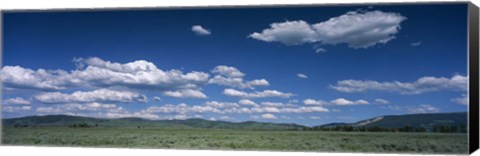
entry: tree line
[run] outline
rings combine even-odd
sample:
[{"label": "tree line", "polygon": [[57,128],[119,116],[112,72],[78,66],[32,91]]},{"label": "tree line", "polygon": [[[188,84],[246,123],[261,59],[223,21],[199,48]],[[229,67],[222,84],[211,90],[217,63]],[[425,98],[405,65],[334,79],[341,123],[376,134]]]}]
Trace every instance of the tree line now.
[{"label": "tree line", "polygon": [[87,123],[75,123],[71,125],[68,126],[71,128],[88,128],[97,127],[100,125],[96,124],[91,125]]}]

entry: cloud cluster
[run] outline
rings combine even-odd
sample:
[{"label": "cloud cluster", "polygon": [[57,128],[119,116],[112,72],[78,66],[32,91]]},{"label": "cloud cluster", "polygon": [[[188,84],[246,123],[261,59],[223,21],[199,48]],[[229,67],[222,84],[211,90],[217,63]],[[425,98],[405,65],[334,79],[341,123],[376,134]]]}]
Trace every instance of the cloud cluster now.
[{"label": "cloud cluster", "polygon": [[204,93],[198,90],[190,89],[183,89],[179,90],[173,91],[168,91],[164,92],[164,95],[177,98],[199,98],[204,99],[208,98]]},{"label": "cloud cluster", "polygon": [[267,42],[279,42],[288,45],[299,45],[307,43],[334,44],[345,43],[354,48],[366,48],[381,43],[386,43],[396,37],[393,36],[399,32],[401,22],[407,18],[397,13],[377,11],[352,11],[340,16],[331,18],[329,20],[313,24],[310,24],[302,20],[288,21],[270,24],[270,28],[265,29],[261,32],[255,32],[249,35],[249,37],[255,39]]},{"label": "cloud cluster", "polygon": [[138,93],[130,91],[119,91],[107,89],[100,89],[92,91],[76,91],[70,94],[67,94],[59,92],[53,92],[43,93],[38,95],[34,97],[36,100],[46,104],[58,104],[79,103],[103,102],[108,103],[133,103],[131,102],[146,103],[147,101],[147,97]]},{"label": "cloud cluster", "polygon": [[115,118],[136,117],[148,119],[164,119],[160,116],[155,114],[151,114],[140,112],[130,112],[124,108],[120,106],[113,104],[106,104],[93,102],[91,103],[84,103],[80,104],[76,103],[63,104],[59,105],[53,105],[42,107],[38,107],[35,111],[40,114],[60,114],[80,116],[98,117],[103,118]]},{"label": "cloud cluster", "polygon": [[3,103],[5,104],[20,105],[27,105],[31,104],[31,101],[24,99],[20,97],[15,97],[17,98],[12,98],[4,100]]},{"label": "cloud cluster", "polygon": [[139,60],[122,64],[114,62],[106,61],[96,57],[86,59],[80,58],[73,59],[78,69],[69,72],[62,70],[46,70],[42,69],[34,70],[17,66],[6,66],[1,69],[1,79],[5,86],[9,88],[28,89],[32,89],[46,91],[57,91],[75,87],[83,87],[87,86],[100,88],[115,87],[121,87],[130,89],[149,90],[154,90],[164,92],[167,96],[180,97],[189,97],[202,98],[207,97],[198,89],[208,83],[209,79],[209,74],[195,71],[187,73],[175,69],[166,71],[157,68],[155,64],[144,60]]},{"label": "cloud cluster", "polygon": [[221,65],[220,66],[216,66],[211,72],[216,75],[212,78],[209,81],[210,84],[214,84],[232,87],[243,89],[247,88],[250,89],[254,89],[254,87],[259,86],[269,86],[269,82],[267,80],[263,79],[259,79],[248,81],[244,81],[244,78],[242,78],[246,75],[237,69],[237,68],[229,66]]},{"label": "cloud cluster", "polygon": [[291,93],[285,93],[275,90],[269,90],[250,92],[252,93],[250,93],[229,88],[223,91],[223,94],[228,95],[226,96],[238,97],[246,99],[259,98],[269,98],[273,97],[284,98],[288,98],[294,95]]},{"label": "cloud cluster", "polygon": [[417,80],[413,82],[398,82],[400,81],[384,82],[373,81],[367,80],[368,81],[358,80],[346,80],[338,81],[336,85],[331,85],[330,87],[335,90],[342,92],[353,93],[361,92],[365,92],[371,90],[382,91],[397,92],[401,94],[420,94],[428,92],[432,92],[444,90],[461,91],[466,91],[468,87],[468,77],[460,75],[456,75],[450,78],[440,77],[422,77]]}]

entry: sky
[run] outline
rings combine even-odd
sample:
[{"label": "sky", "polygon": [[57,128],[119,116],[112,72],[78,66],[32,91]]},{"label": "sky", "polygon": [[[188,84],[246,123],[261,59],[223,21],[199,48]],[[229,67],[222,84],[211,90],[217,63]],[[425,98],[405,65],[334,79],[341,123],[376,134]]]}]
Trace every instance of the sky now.
[{"label": "sky", "polygon": [[2,118],[9,118],[36,115],[60,114],[107,118],[137,117],[156,120],[198,118],[236,122],[249,121],[284,123],[294,123],[311,126],[335,122],[353,122],[378,116],[417,113],[462,112],[468,110],[467,33],[467,4],[436,5],[378,5],[275,7],[157,9],[129,10],[9,12],[3,14],[3,62],[1,70],[2,90]]}]

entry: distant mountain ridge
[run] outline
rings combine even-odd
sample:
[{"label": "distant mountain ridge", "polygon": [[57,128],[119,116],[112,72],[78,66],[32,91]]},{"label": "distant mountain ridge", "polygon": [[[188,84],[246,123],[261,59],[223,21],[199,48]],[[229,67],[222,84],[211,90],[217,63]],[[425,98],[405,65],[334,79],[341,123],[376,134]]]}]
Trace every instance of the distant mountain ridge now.
[{"label": "distant mountain ridge", "polygon": [[407,126],[418,128],[430,128],[434,126],[440,125],[447,126],[463,126],[467,125],[467,112],[456,112],[452,113],[437,113],[415,114],[395,115],[391,115],[381,116],[364,120],[359,121],[354,123],[333,123],[316,126],[314,127],[326,128],[338,126],[368,127],[376,127],[374,126],[385,128],[401,128]]},{"label": "distant mountain ridge", "polygon": [[226,129],[241,129],[264,130],[280,130],[301,129],[305,127],[297,124],[271,123],[250,121],[242,122],[213,121],[198,118],[194,118],[182,120],[151,120],[140,118],[125,118],[109,119],[86,117],[63,115],[48,115],[46,116],[32,116],[7,119],[3,119],[3,126],[25,125],[36,126],[69,126],[76,124],[85,123],[90,125],[94,125],[96,124],[103,127],[135,127],[139,126],[144,127],[173,128],[203,128]]},{"label": "distant mountain ridge", "polygon": [[[240,122],[214,121],[197,118],[193,118],[184,120],[151,120],[140,118],[123,118],[111,119],[87,117],[63,115],[48,115],[44,116],[30,116],[17,118],[3,119],[2,126],[12,126],[20,124],[35,126],[69,126],[74,124],[85,123],[93,125],[97,124],[102,127],[135,127],[139,126],[144,127],[173,128],[201,128],[224,129],[239,129],[262,130],[291,130],[309,128],[311,127],[292,123],[274,123],[250,121]],[[312,127],[315,128],[326,128],[340,126],[367,127],[400,128],[407,126],[418,128],[430,128],[437,125],[454,126],[463,126],[467,125],[467,112],[457,112],[453,113],[440,113],[418,114],[394,115],[386,115],[359,121],[352,123],[330,123]]]}]

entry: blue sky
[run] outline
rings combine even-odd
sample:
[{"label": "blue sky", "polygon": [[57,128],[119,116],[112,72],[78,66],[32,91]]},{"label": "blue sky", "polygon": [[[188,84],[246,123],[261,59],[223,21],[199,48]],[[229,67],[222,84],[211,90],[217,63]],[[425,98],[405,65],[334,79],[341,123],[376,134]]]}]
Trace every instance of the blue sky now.
[{"label": "blue sky", "polygon": [[467,111],[467,13],[466,4],[445,5],[411,5],[302,7],[181,9],[105,11],[48,12],[4,13],[4,42],[2,71],[3,93],[3,118],[33,115],[64,114],[112,118],[125,117],[139,117],[153,119],[169,119],[202,118],[211,120],[283,122],[316,125],[333,122],[352,122],[377,116],[393,114],[448,112]]}]

